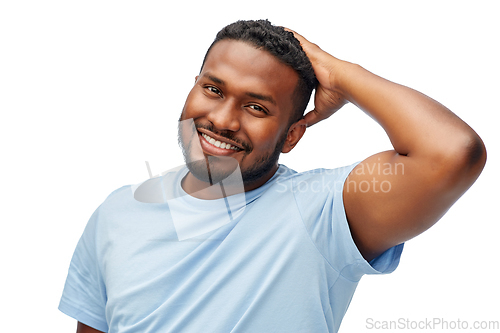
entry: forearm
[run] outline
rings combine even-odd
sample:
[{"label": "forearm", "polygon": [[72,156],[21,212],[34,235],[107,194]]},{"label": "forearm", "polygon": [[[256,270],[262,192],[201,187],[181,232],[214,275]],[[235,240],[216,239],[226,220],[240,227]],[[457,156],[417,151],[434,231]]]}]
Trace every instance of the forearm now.
[{"label": "forearm", "polygon": [[[334,114],[347,100],[356,105],[380,124],[388,135],[395,150],[381,152],[368,157],[349,174],[343,189],[344,206],[354,241],[365,258],[371,260],[391,247],[414,237],[433,225],[473,183],[480,173],[486,160],[485,148],[481,140],[471,128],[444,106],[430,98],[412,89],[394,83],[377,76],[357,65],[337,59],[296,33],[296,35],[311,61],[319,83],[315,93],[315,108],[304,117],[308,127]],[[365,191],[357,191],[361,184],[374,184]],[[375,189],[375,183],[388,185],[386,190]],[[365,173],[364,165],[370,168]]]},{"label": "forearm", "polygon": [[470,146],[478,146],[472,149],[482,149],[482,144],[478,136],[470,127],[444,106],[423,94],[407,87],[391,82],[376,75],[357,65],[334,59],[337,63],[337,70],[334,84],[348,100],[364,111],[379,123],[387,133],[397,153],[411,157],[425,158],[445,155],[456,156],[462,150],[470,150]]}]

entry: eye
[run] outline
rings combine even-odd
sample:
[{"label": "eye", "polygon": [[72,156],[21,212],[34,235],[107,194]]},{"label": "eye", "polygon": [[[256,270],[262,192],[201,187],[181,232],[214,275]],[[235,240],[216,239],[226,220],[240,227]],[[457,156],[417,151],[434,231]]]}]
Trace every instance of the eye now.
[{"label": "eye", "polygon": [[210,92],[220,96],[222,95],[221,91],[217,88],[213,86],[207,86],[206,89],[210,91]]},{"label": "eye", "polygon": [[260,112],[267,113],[267,110],[258,105],[249,105],[249,107],[256,111]]}]

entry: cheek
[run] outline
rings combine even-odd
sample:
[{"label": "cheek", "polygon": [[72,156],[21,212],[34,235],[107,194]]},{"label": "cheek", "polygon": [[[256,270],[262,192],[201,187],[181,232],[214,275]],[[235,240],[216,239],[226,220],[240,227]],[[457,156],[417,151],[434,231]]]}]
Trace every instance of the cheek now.
[{"label": "cheek", "polygon": [[269,121],[269,119],[261,120],[259,119],[253,121],[248,121],[247,133],[251,133],[251,139],[255,148],[259,146],[259,150],[274,150],[278,141],[282,134],[284,129],[280,125],[277,121]]},{"label": "cheek", "polygon": [[205,98],[195,91],[191,91],[187,98],[183,108],[182,115],[183,119],[193,118],[197,118],[202,117],[209,113],[209,112],[213,107],[213,102]]}]

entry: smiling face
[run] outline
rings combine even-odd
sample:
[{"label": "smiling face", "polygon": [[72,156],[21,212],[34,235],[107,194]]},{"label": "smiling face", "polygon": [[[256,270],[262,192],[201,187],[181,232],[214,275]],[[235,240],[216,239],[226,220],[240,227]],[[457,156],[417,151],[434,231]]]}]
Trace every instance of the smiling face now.
[{"label": "smiling face", "polygon": [[[239,163],[246,191],[256,188],[264,184],[274,173],[278,167],[277,163],[280,152],[289,152],[304,133],[305,127],[300,121],[290,126],[290,119],[294,106],[292,97],[298,81],[298,75],[292,68],[282,63],[272,55],[245,42],[232,40],[223,40],[216,43],[209,52],[201,72],[188,96],[180,120],[193,119],[197,130],[197,134],[205,157],[210,157],[211,182],[215,183],[226,177],[234,168],[227,165],[222,158],[217,163],[218,157],[231,157]],[[205,172],[197,171],[197,167],[190,165],[190,172],[182,183],[186,191],[198,181],[207,182],[201,175],[206,173],[206,163],[201,163],[199,167],[205,167]],[[190,154],[187,143],[181,141],[185,155]]]}]

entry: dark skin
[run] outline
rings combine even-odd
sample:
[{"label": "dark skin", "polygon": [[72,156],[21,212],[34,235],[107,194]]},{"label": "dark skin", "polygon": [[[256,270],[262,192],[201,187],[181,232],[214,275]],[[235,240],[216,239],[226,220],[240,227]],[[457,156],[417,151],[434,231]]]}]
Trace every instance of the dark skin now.
[{"label": "dark skin", "polygon": [[[319,83],[315,95],[315,108],[287,130],[285,122],[291,109],[289,104],[294,88],[289,82],[294,76],[285,69],[283,75],[288,75],[288,86],[272,80],[276,78],[277,63],[264,51],[248,49],[248,45],[225,44],[225,51],[250,52],[247,61],[267,59],[262,62],[253,63],[251,68],[248,62],[230,61],[229,68],[221,61],[226,61],[223,47],[217,58],[208,59],[208,70],[224,81],[223,87],[202,72],[188,98],[183,116],[215,123],[217,129],[234,131],[236,136],[251,143],[257,151],[242,166],[249,165],[259,157],[274,148],[268,144],[277,142],[278,138],[286,132],[287,137],[282,152],[289,152],[301,138],[306,128],[326,119],[347,103],[353,103],[379,123],[389,136],[394,149],[370,156],[355,168],[348,177],[343,189],[344,205],[351,233],[360,252],[367,261],[375,258],[391,247],[411,239],[429,228],[438,221],[479,176],[486,162],[486,150],[480,137],[464,122],[444,106],[419,92],[386,80],[354,64],[337,59],[294,32],[311,61]],[[257,92],[276,97],[276,107],[265,101],[248,100],[248,91],[254,92],[257,87]],[[186,177],[183,186],[187,193],[206,187],[195,179]],[[245,186],[246,191],[260,186],[271,177],[277,168],[277,164],[273,169],[256,182]],[[77,333],[90,333],[101,332],[78,322]],[[259,115],[259,108],[252,105],[259,105],[273,109],[267,115]],[[205,99],[223,106],[211,108]],[[242,162],[244,155],[237,152],[233,155]],[[223,100],[219,94],[220,90],[224,92]],[[259,74],[265,79],[259,83]],[[218,151],[209,149],[209,155]],[[273,69],[271,76],[265,76]],[[266,131],[258,131],[264,126]]]},{"label": "dark skin", "polygon": [[78,322],[77,329],[76,333],[102,333],[102,331],[97,330],[80,322]]},{"label": "dark skin", "polygon": [[[394,149],[376,154],[366,159],[352,171],[348,177],[343,190],[345,210],[353,238],[365,260],[374,259],[388,249],[418,235],[436,223],[465,191],[470,187],[480,174],[486,162],[486,150],[480,137],[464,122],[444,106],[419,92],[404,86],[391,82],[371,73],[360,66],[333,57],[298,34],[294,33],[311,61],[319,82],[315,97],[315,109],[304,116],[308,126],[328,118],[347,102],[355,104],[383,127],[390,139]],[[391,170],[391,172],[371,172],[367,170]],[[386,184],[385,192],[375,185]],[[363,182],[363,191],[358,190]]]},{"label": "dark skin", "polygon": [[[223,40],[214,45],[207,58],[201,72],[187,98],[181,116],[182,120],[192,118],[197,125],[213,125],[213,131],[198,127],[199,138],[204,156],[223,156],[237,160],[243,173],[268,157],[275,149],[279,141],[287,131],[287,137],[281,152],[286,153],[292,150],[305,131],[305,121],[299,121],[288,128],[293,102],[292,96],[298,81],[298,75],[293,69],[282,63],[270,54],[241,41]],[[210,193],[198,192],[210,185],[188,173],[181,185],[187,193],[205,199],[210,199]],[[246,192],[263,185],[278,169],[277,159],[270,169],[260,178],[244,184]],[[220,149],[211,145],[201,136],[203,134],[242,149],[236,150]],[[223,134],[228,132],[232,134],[233,140],[227,138]],[[224,168],[223,162],[219,167]]]}]

